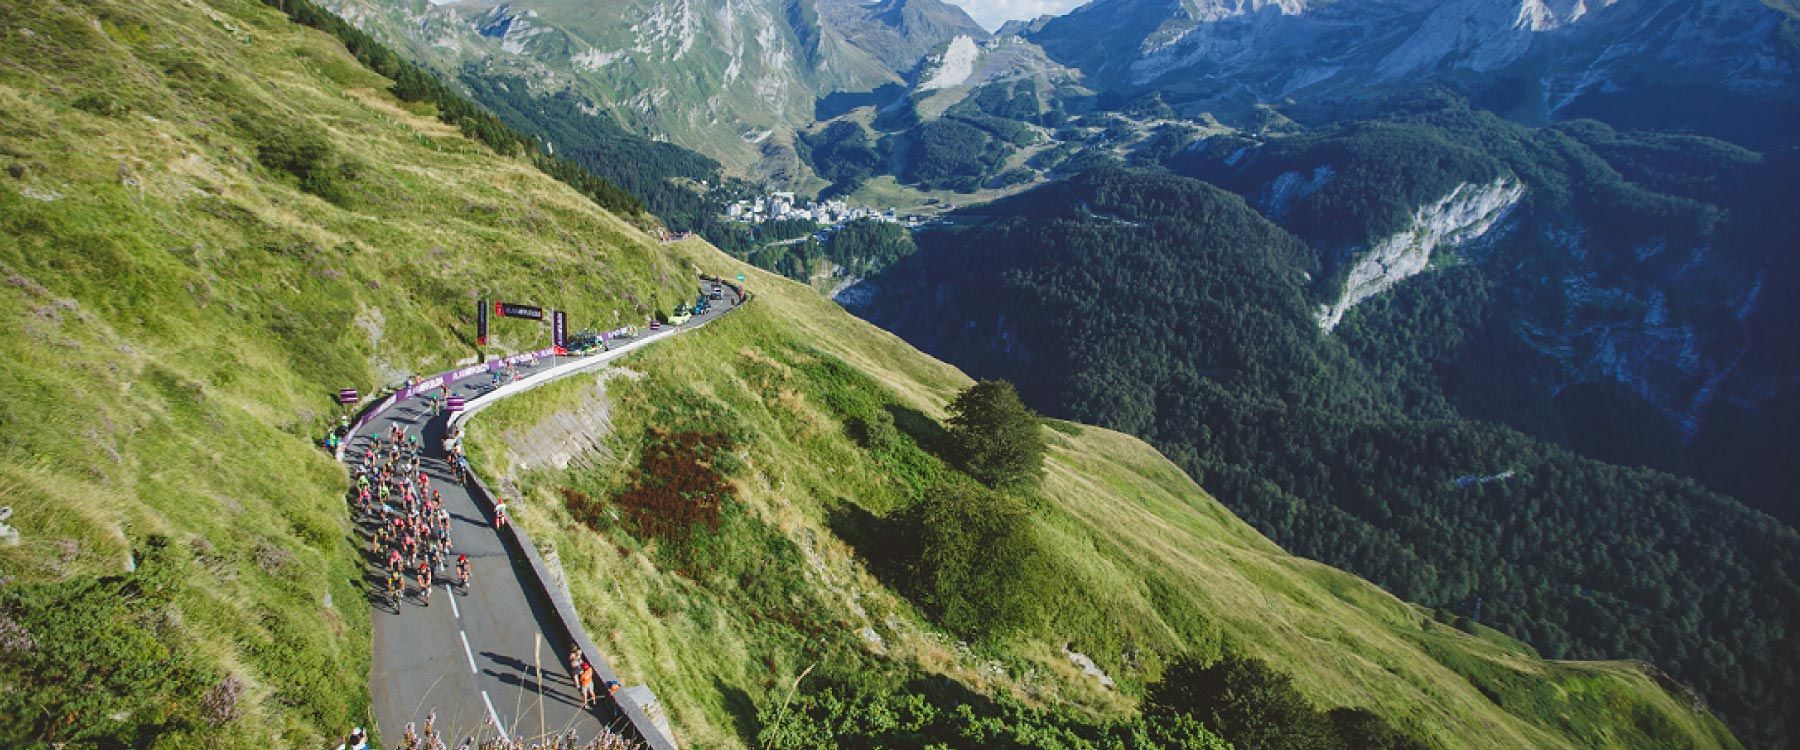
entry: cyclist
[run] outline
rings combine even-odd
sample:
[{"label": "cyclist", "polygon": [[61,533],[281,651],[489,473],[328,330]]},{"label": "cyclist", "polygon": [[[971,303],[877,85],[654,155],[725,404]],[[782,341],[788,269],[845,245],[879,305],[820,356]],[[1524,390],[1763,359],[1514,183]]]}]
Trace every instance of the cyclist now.
[{"label": "cyclist", "polygon": [[389,570],[396,573],[401,570],[402,564],[402,555],[398,546],[394,546],[389,552],[387,563]]},{"label": "cyclist", "polygon": [[494,525],[496,529],[504,527],[507,522],[506,508],[507,504],[504,498],[498,498],[494,507]]},{"label": "cyclist", "polygon": [[466,554],[459,554],[457,564],[457,573],[461,589],[466,595],[469,587],[471,571],[471,564]]},{"label": "cyclist", "polygon": [[388,574],[386,587],[387,595],[392,606],[398,607],[401,595],[403,591],[404,583],[401,573],[396,569],[391,569]]},{"label": "cyclist", "polygon": [[423,562],[418,566],[417,577],[418,584],[421,590],[421,597],[424,602],[424,606],[429,606],[429,601],[432,584],[432,573],[429,565]]}]

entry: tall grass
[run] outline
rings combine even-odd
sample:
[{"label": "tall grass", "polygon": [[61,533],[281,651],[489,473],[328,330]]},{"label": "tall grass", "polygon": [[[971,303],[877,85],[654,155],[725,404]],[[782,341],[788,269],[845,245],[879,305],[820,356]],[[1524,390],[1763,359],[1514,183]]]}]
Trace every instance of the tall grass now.
[{"label": "tall grass", "polygon": [[[691,274],[643,233],[520,159],[503,157],[386,93],[391,83],[358,65],[334,38],[300,27],[255,0],[25,1],[0,4],[0,337],[0,503],[13,506],[23,544],[0,549],[1,613],[27,626],[45,594],[138,585],[137,567],[153,544],[178,575],[163,580],[164,595],[124,622],[168,645],[211,685],[234,683],[231,715],[184,730],[129,707],[162,685],[104,674],[4,672],[6,719],[44,682],[80,679],[98,702],[77,710],[73,724],[141,727],[127,745],[290,746],[333,745],[351,725],[370,725],[368,607],[341,498],[346,477],[313,443],[337,414],[330,396],[345,386],[369,393],[406,375],[471,358],[475,299],[505,298],[564,309],[578,328],[641,320],[653,297],[688,293]],[[495,326],[496,349],[540,346],[548,331],[506,321]],[[170,716],[200,716],[208,690],[169,691]]]}]

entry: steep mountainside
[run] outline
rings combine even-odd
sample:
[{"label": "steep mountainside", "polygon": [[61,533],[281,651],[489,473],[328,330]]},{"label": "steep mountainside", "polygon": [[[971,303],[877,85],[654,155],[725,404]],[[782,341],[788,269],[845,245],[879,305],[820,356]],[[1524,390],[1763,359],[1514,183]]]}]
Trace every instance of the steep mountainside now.
[{"label": "steep mountainside", "polygon": [[[1215,139],[1172,160],[1173,167],[1231,189],[1310,243],[1326,269],[1311,284],[1325,321],[1435,265],[1467,263],[1492,286],[1490,303],[1448,298],[1443,314],[1465,320],[1495,359],[1490,367],[1468,359],[1444,371],[1439,385],[1468,414],[1554,439],[1591,456],[1698,477],[1790,522],[1800,517],[1766,448],[1726,460],[1720,446],[1764,442],[1792,412],[1796,370],[1777,364],[1794,339],[1762,328],[1758,321],[1791,313],[1792,303],[1767,291],[1796,283],[1783,245],[1795,222],[1766,204],[1795,179],[1791,154],[1761,154],[1699,136],[1622,133],[1595,122],[1574,122],[1536,131],[1504,123],[1494,116],[1453,106],[1262,142],[1236,137]],[[1466,379],[1482,368],[1495,371],[1477,378],[1491,387],[1503,371],[1511,384],[1498,391],[1474,387]],[[1593,408],[1595,389],[1606,391],[1608,408]],[[1429,287],[1456,276],[1427,276],[1415,283]],[[1394,353],[1372,349],[1364,354],[1372,361]]]},{"label": "steep mountainside", "polygon": [[[524,523],[562,559],[593,633],[609,633],[625,674],[647,680],[668,700],[680,735],[706,747],[1036,747],[1217,747],[1156,738],[1166,724],[1119,732],[1161,689],[1182,653],[1251,656],[1290,674],[1306,700],[1322,707],[1365,707],[1433,747],[1634,747],[1729,744],[1684,698],[1673,711],[1647,675],[1624,663],[1544,662],[1512,639],[1464,622],[1467,633],[1352,576],[1288,555],[1234,516],[1142,441],[1101,429],[1056,422],[1042,428],[1051,445],[1047,478],[1028,515],[1049,556],[1043,567],[1005,571],[1014,579],[1047,578],[1048,620],[1013,639],[959,642],[909,584],[903,565],[908,509],[941,491],[956,472],[937,435],[947,399],[970,383],[965,376],[848,315],[812,291],[690,244],[687,256],[708,272],[748,275],[753,301],[703,331],[626,360],[617,371],[553,386],[486,411],[470,428],[477,462],[523,492]],[[696,518],[690,537],[673,537],[630,522],[650,472],[696,487],[661,465],[670,435],[729,446],[709,462],[730,486],[715,523]],[[559,434],[569,407],[606,430],[574,453],[543,453],[541,436]],[[1254,700],[1265,721],[1299,732],[1299,719],[1273,713],[1283,698],[1272,692]],[[1275,747],[1340,747],[1294,736],[1267,739]],[[1365,738],[1343,748],[1394,747]]]},{"label": "steep mountainside", "polygon": [[330,5],[346,18],[450,78],[513,79],[541,97],[566,92],[583,101],[593,117],[613,116],[630,128],[716,157],[738,173],[793,181],[792,132],[812,122],[816,100],[836,91],[863,92],[898,82],[932,49],[959,35],[987,36],[960,8],[933,0],[890,0],[869,4],[851,0],[637,0],[602,7],[572,0],[478,1],[412,4],[400,0],[337,0]]},{"label": "steep mountainside", "polygon": [[[741,267],[701,244],[665,245],[595,202],[630,203],[440,90],[385,49],[302,1],[96,1],[77,7],[46,1],[0,5],[0,275],[5,276],[0,368],[14,388],[0,404],[0,471],[22,543],[0,549],[0,746],[318,747],[367,720],[368,582],[343,498],[346,475],[314,442],[335,419],[330,398],[342,387],[376,389],[471,357],[472,301],[494,293],[566,310],[577,327],[639,320],[657,300],[687,296],[694,268],[754,275],[752,303],[711,327],[629,361],[610,418],[591,378],[499,406],[478,419],[480,458],[501,479],[507,433],[568,410],[616,432],[568,473],[541,473],[514,512],[554,546],[596,634],[631,672],[664,686],[690,746],[831,747],[840,733],[881,746],[937,741],[971,748],[1056,741],[1062,747],[1220,746],[1217,733],[1303,730],[1327,747],[1414,746],[1408,738],[1475,747],[1737,747],[1721,725],[1638,664],[1548,662],[1501,634],[1407,605],[1354,577],[1286,554],[1231,516],[1152,450],[1127,437],[1061,422],[1046,428],[1053,458],[1041,494],[1008,508],[1048,550],[1035,591],[1060,591],[1054,618],[1018,639],[960,643],[901,593],[907,573],[890,567],[897,511],[934,489],[968,490],[939,439],[943,400],[968,379],[799,288]],[[648,520],[674,539],[637,537],[610,512],[630,498],[657,498],[668,466],[679,480],[724,479],[732,497],[713,526]],[[494,348],[519,349],[544,341],[543,329],[498,320]]]},{"label": "steep mountainside", "polygon": [[[348,386],[369,393],[406,375],[470,358],[474,299],[495,291],[568,310],[577,325],[643,315],[635,301],[686,276],[641,230],[533,166],[523,153],[501,154],[436,118],[431,104],[395,97],[396,84],[362,66],[335,37],[291,23],[279,10],[248,0],[57,3],[33,1],[0,3],[0,298],[0,368],[13,390],[0,404],[0,482],[22,542],[0,549],[0,746],[334,747],[352,725],[368,724],[369,611],[357,544],[344,510],[345,473],[314,443],[336,417],[331,395]],[[517,350],[545,340],[542,330],[496,325],[497,348]]]},{"label": "steep mountainside", "polygon": [[1523,0],[1337,0],[1331,3],[1302,0],[1096,0],[1027,34],[1058,60],[1088,71],[1097,87],[1127,92],[1159,91],[1188,116],[1207,111],[1243,122],[1255,104],[1285,102],[1321,117],[1340,116],[1345,105],[1426,85],[1447,85],[1475,96],[1484,105],[1530,123],[1590,115],[1629,127],[1684,127],[1758,146],[1795,145],[1794,131],[1786,126],[1800,111],[1800,24],[1791,10],[1751,0],[1607,0],[1602,2]]},{"label": "steep mountainside", "polygon": [[987,32],[959,7],[936,0],[878,0],[866,3],[861,0],[825,0],[816,4],[817,12],[824,28],[841,37],[852,46],[871,55],[892,71],[903,74],[912,70],[928,52],[960,36],[978,40],[987,39]]},{"label": "steep mountainside", "polygon": [[[1622,469],[1495,424],[1513,423],[1551,438],[1555,430],[1621,432],[1613,450],[1669,450],[1680,434],[1648,402],[1696,383],[1672,379],[1657,337],[1685,330],[1710,342],[1693,344],[1694,367],[1727,366],[1749,354],[1698,359],[1743,342],[1746,320],[1731,314],[1741,298],[1720,289],[1754,289],[1756,274],[1745,261],[1773,247],[1759,242],[1733,246],[1721,229],[1709,260],[1692,262],[1678,233],[1702,208],[1643,195],[1601,173],[1560,184],[1567,196],[1615,196],[1574,215],[1612,215],[1611,230],[1590,229],[1583,255],[1544,242],[1560,180],[1550,164],[1453,159],[1457,145],[1401,139],[1410,160],[1336,139],[1309,142],[1335,154],[1322,178],[1317,161],[1268,165],[1269,176],[1300,173],[1302,183],[1324,186],[1302,198],[1296,188],[1284,219],[1295,233],[1267,221],[1237,195],[1166,173],[1097,171],[961,214],[949,228],[920,234],[920,250],[868,283],[859,313],[975,374],[1019,382],[1021,393],[1052,414],[1123,430],[1148,438],[1231,507],[1283,545],[1361,573],[1405,599],[1445,607],[1523,638],[1551,656],[1649,658],[1694,688],[1758,747],[1785,747],[1792,733],[1796,633],[1789,612],[1800,600],[1793,573],[1800,540],[1791,528],[1691,481],[1649,469]],[[1388,237],[1486,233],[1352,309],[1330,335],[1320,331],[1320,298],[1351,292]],[[1567,321],[1613,321],[1599,341],[1578,334],[1562,354],[1581,366],[1562,371],[1532,350],[1530,319],[1513,305],[1564,315],[1550,330],[1573,331]],[[1422,231],[1407,206],[1442,207],[1443,197],[1475,193],[1464,218]],[[1607,376],[1606,367],[1648,366],[1662,377],[1638,391]],[[1613,245],[1636,232],[1675,258],[1636,257],[1634,244]],[[1347,229],[1335,212],[1352,207],[1370,223]],[[1667,293],[1662,307],[1635,306],[1632,295]],[[1560,268],[1551,283],[1506,282]],[[1559,398],[1546,372],[1573,379]],[[1487,131],[1482,140],[1498,142],[1510,125]],[[1414,273],[1417,263],[1397,264],[1389,271]]]}]

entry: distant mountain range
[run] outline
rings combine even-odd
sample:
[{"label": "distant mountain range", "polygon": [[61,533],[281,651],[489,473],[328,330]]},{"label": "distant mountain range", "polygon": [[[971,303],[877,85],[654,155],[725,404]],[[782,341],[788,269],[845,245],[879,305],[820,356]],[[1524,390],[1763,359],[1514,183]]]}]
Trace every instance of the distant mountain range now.
[{"label": "distant mountain range", "polygon": [[594,117],[605,111],[631,129],[672,140],[718,159],[742,174],[781,181],[797,166],[792,147],[793,132],[813,122],[816,101],[834,91],[866,91],[900,83],[925,55],[960,36],[984,40],[988,34],[958,7],[935,0],[687,0],[629,0],[601,5],[571,0],[471,0],[444,3],[391,0],[335,0],[332,9],[446,76],[507,77],[523,81],[540,95],[571,92],[591,102]]},{"label": "distant mountain range", "polygon": [[1126,93],[1157,92],[1184,114],[1242,112],[1259,104],[1296,105],[1299,111],[1337,109],[1351,101],[1440,84],[1471,95],[1487,107],[1529,124],[1589,115],[1633,126],[1683,127],[1756,145],[1794,144],[1797,134],[1778,123],[1791,122],[1800,98],[1800,40],[1793,3],[1738,0],[1096,0],[1024,34],[1058,61],[1082,69],[1095,87]]}]

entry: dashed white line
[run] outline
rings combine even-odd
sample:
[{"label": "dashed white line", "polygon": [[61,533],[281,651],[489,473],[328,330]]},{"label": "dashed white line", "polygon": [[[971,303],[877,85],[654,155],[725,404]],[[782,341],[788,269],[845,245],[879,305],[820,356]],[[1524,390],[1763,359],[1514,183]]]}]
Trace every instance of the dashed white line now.
[{"label": "dashed white line", "polygon": [[460,613],[456,602],[456,598],[453,592],[446,587],[446,598],[448,598],[454,615],[457,619],[460,619]]},{"label": "dashed white line", "polygon": [[479,673],[465,632],[459,630],[459,636],[462,641],[472,674]]},{"label": "dashed white line", "polygon": [[509,740],[505,727],[505,723],[501,721],[496,712],[487,693],[484,689],[481,694],[495,728],[503,740]]}]

